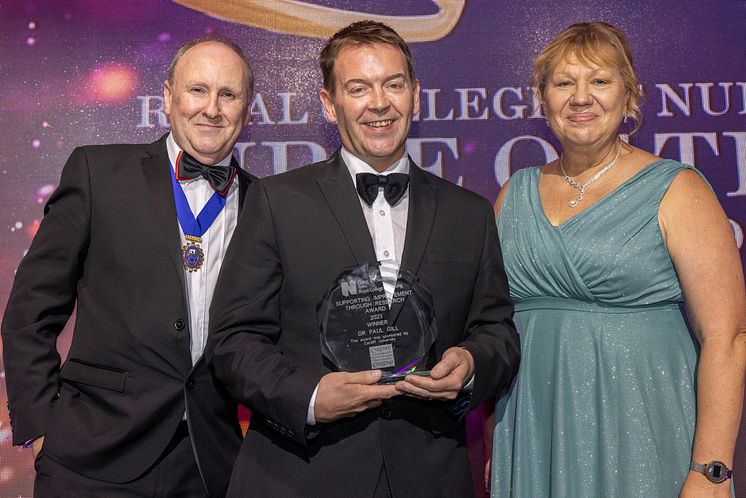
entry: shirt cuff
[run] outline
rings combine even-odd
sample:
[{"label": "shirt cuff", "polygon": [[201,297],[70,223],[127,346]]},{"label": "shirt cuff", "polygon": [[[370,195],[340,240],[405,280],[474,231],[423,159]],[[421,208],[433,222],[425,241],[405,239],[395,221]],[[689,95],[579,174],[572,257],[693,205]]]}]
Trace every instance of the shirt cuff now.
[{"label": "shirt cuff", "polygon": [[462,387],[462,391],[465,391],[469,393],[472,393],[473,391],[475,379],[475,373],[468,382]]},{"label": "shirt cuff", "polygon": [[313,392],[312,396],[310,400],[308,409],[307,414],[307,422],[306,420],[307,425],[313,426],[316,425],[315,416],[315,402],[319,386],[318,383]]}]

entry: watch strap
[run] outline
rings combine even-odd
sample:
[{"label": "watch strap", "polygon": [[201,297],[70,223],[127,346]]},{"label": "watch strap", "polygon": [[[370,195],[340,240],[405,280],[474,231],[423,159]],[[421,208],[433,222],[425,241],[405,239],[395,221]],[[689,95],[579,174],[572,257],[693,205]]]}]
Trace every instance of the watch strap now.
[{"label": "watch strap", "polygon": [[696,472],[704,474],[705,472],[705,466],[702,464],[691,462],[690,469]]}]

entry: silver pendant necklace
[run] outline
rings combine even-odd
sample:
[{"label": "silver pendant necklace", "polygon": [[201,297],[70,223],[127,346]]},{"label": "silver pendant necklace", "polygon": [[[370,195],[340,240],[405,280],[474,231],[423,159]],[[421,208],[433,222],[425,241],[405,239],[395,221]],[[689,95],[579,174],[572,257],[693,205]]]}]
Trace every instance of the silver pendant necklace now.
[{"label": "silver pendant necklace", "polygon": [[576,181],[568,176],[563,167],[563,159],[564,155],[560,155],[560,167],[564,176],[564,180],[572,187],[578,190],[579,192],[578,198],[569,201],[568,205],[573,208],[575,207],[583,200],[586,188],[615,166],[620,156],[622,145],[620,140],[619,145],[614,159],[581,186],[577,181]]}]

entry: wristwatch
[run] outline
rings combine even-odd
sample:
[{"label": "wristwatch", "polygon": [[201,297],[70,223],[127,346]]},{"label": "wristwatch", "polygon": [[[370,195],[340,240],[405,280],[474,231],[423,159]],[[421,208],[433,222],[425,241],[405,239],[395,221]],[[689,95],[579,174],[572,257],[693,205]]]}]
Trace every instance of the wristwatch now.
[{"label": "wristwatch", "polygon": [[730,469],[721,461],[713,460],[703,465],[698,463],[692,462],[689,469],[704,474],[708,480],[714,483],[720,483],[728,479],[732,478],[732,470]]}]

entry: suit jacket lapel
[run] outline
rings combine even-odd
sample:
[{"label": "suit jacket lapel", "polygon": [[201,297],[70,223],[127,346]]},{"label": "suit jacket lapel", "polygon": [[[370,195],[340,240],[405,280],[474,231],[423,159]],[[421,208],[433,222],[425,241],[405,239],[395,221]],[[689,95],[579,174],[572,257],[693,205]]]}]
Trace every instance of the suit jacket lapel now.
[{"label": "suit jacket lapel", "polygon": [[239,204],[238,215],[240,218],[244,199],[249,185],[254,180],[253,176],[247,173],[242,169],[238,167],[237,175],[239,183]]},{"label": "suit jacket lapel", "polygon": [[438,192],[436,184],[410,159],[410,170],[409,203],[406,235],[402,259],[401,269],[409,271],[416,274],[419,269],[421,262],[429,243],[430,236],[436,216]]},{"label": "suit jacket lapel", "polygon": [[347,242],[358,264],[362,264],[376,261],[375,252],[369,230],[360,205],[360,201],[347,168],[342,159],[339,150],[327,160],[324,178],[317,178],[317,182],[344,235]]},{"label": "suit jacket lapel", "polygon": [[186,288],[181,259],[180,237],[175,208],[171,181],[168,169],[169,165],[165,136],[158,141],[150,145],[148,149],[149,155],[141,160],[143,173],[156,207],[155,214],[161,228],[160,233],[179,279],[183,287]]},{"label": "suit jacket lapel", "polygon": [[[416,275],[428,244],[436,214],[437,202],[437,185],[414,164],[410,157],[410,169],[409,202],[406,235],[400,270],[409,272]],[[390,324],[395,324],[408,297],[401,300],[392,302],[388,318]],[[413,282],[400,281],[396,285],[408,290]]]}]

